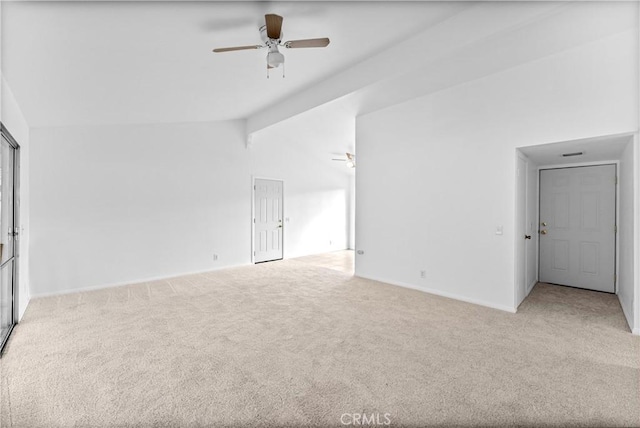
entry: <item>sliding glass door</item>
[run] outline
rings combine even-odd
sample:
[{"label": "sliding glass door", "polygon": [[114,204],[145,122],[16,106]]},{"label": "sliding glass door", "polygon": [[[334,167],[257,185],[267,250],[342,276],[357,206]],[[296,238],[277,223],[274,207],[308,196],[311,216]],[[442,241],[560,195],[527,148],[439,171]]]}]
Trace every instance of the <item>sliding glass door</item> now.
[{"label": "sliding glass door", "polygon": [[17,242],[18,231],[17,216],[17,182],[18,146],[11,136],[3,126],[1,130],[0,147],[0,353],[4,346],[14,325],[16,318],[17,258],[18,247]]}]

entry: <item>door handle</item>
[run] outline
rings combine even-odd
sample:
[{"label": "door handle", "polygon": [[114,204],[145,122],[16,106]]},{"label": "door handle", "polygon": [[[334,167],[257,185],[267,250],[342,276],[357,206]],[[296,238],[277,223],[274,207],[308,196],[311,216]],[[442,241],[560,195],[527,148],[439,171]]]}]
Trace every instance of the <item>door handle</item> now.
[{"label": "door handle", "polygon": [[531,239],[531,235],[527,235],[525,234],[524,238],[530,240]]},{"label": "door handle", "polygon": [[541,230],[540,233],[542,235],[546,235],[547,233],[547,231],[545,230]]}]

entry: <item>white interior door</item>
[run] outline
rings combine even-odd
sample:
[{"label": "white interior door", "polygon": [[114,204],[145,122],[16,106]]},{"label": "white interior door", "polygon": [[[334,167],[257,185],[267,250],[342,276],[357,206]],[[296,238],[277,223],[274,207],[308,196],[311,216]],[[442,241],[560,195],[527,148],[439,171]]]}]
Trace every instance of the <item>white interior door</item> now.
[{"label": "white interior door", "polygon": [[616,192],[616,165],[600,165],[596,166],[541,170],[540,175],[540,281],[550,283],[608,292],[615,292]]},{"label": "white interior door", "polygon": [[257,263],[268,261],[283,259],[283,182],[279,180],[259,179],[255,179],[254,186],[254,262]]}]

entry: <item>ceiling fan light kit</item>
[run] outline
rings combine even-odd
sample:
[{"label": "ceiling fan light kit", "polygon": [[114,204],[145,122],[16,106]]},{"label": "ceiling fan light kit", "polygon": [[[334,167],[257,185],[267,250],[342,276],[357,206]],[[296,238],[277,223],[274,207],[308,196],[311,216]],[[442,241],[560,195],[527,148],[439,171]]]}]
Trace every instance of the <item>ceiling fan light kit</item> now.
[{"label": "ceiling fan light kit", "polygon": [[355,168],[356,164],[355,163],[355,155],[350,153],[346,153],[347,158],[346,165],[347,167],[351,168]]},{"label": "ceiling fan light kit", "polygon": [[356,164],[355,163],[355,155],[350,153],[346,153],[346,159],[337,159],[335,158],[331,160],[336,161],[344,161],[346,166],[349,168],[355,168]]},{"label": "ceiling fan light kit", "polygon": [[267,61],[269,68],[277,68],[282,64],[284,64],[284,55],[281,53],[277,51],[272,51],[274,52],[269,52],[267,56]]},{"label": "ceiling fan light kit", "polygon": [[328,38],[294,40],[285,42],[282,42],[283,35],[282,30],[283,17],[273,14],[267,14],[265,17],[265,25],[259,28],[260,35],[263,45],[255,45],[220,48],[215,48],[212,52],[219,53],[242,50],[250,50],[267,48],[269,51],[266,58],[267,62],[267,79],[269,76],[269,69],[278,68],[281,64],[283,67],[283,78],[284,76],[284,55],[279,51],[278,47],[283,47],[289,49],[302,48],[325,47],[331,42]]}]

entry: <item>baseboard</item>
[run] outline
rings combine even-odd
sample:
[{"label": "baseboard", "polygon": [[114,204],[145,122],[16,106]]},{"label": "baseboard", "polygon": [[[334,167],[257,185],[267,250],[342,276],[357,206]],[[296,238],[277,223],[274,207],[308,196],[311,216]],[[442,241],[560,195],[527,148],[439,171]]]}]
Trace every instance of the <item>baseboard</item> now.
[{"label": "baseboard", "polygon": [[634,334],[639,334],[638,329],[634,329],[633,320],[632,315],[625,306],[623,302],[620,298],[620,297],[619,293],[617,296],[624,315],[628,325],[633,333]]},{"label": "baseboard", "polygon": [[449,298],[456,300],[500,310],[511,313],[515,313],[517,308],[497,304],[478,299],[468,297],[448,292],[426,287],[422,287],[398,281],[359,275],[358,273],[357,277],[367,279],[405,288],[421,291],[426,293]]},{"label": "baseboard", "polygon": [[[70,289],[51,291],[53,292],[31,293],[30,298],[40,298],[83,292],[94,291],[108,288],[147,282],[170,279],[182,276],[206,273],[224,269],[253,265],[253,263],[242,263],[201,270],[172,274],[169,276],[159,276],[143,278],[139,278],[121,282],[101,284],[92,286]],[[332,250],[319,253],[315,252],[311,254],[295,255],[287,254],[286,259],[301,257],[309,255],[322,254],[327,252],[342,251],[347,248],[333,248]]]},{"label": "baseboard", "polygon": [[31,296],[27,296],[26,301],[27,302],[23,305],[19,305],[18,320],[19,323],[22,319],[28,307],[29,303],[31,299]]},{"label": "baseboard", "polygon": [[160,276],[137,279],[122,282],[102,284],[98,285],[85,287],[48,292],[31,294],[29,298],[42,298],[76,293],[81,292],[95,291],[108,288],[162,280],[167,280],[183,276],[199,274],[231,268],[254,265],[251,263],[245,263],[241,264],[238,264],[213,268],[211,269],[202,270],[173,274],[169,276]]},{"label": "baseboard", "polygon": [[349,250],[349,248],[336,245],[331,247],[327,249],[315,250],[310,251],[312,252],[300,252],[288,253],[285,251],[283,258],[284,260],[297,258],[317,255],[324,254],[341,251]]},{"label": "baseboard", "polygon": [[634,328],[632,331],[632,333],[633,335],[640,336],[640,328]]}]

